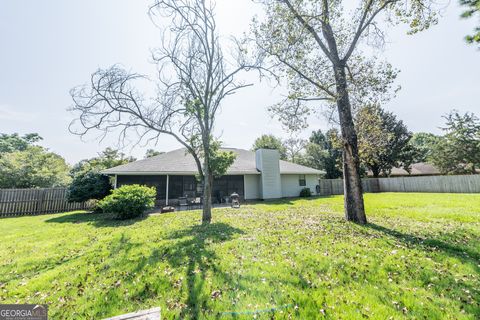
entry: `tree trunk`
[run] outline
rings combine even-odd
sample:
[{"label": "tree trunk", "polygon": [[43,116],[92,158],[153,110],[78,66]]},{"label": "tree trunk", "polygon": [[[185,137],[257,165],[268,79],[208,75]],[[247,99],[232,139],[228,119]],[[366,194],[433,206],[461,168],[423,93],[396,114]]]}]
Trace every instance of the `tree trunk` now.
[{"label": "tree trunk", "polygon": [[379,178],[380,172],[380,168],[378,166],[374,165],[375,166],[371,166],[372,173],[374,178]]},{"label": "tree trunk", "polygon": [[202,224],[209,224],[211,221],[211,216],[212,203],[211,199],[212,193],[212,187],[213,179],[210,170],[209,158],[210,152],[210,142],[208,137],[203,139],[204,153],[203,179],[204,183],[203,184],[203,201]]},{"label": "tree trunk", "polygon": [[364,207],[363,193],[360,175],[360,163],[358,154],[357,137],[352,116],[351,107],[348,94],[345,67],[341,62],[340,64],[334,67],[337,93],[337,105],[341,129],[343,148],[343,167],[344,189],[344,200],[345,216],[346,220],[362,224],[367,223]]},{"label": "tree trunk", "polygon": [[204,177],[203,199],[203,203],[202,222],[204,224],[209,224],[211,221],[211,213],[212,203],[211,199],[212,191],[212,179],[210,173],[209,175]]}]

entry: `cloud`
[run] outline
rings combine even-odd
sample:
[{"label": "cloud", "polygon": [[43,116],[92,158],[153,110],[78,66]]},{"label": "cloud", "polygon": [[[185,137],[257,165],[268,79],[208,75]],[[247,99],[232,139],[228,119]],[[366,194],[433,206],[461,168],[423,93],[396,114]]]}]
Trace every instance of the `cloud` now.
[{"label": "cloud", "polygon": [[33,122],[33,120],[38,116],[34,113],[32,113],[20,111],[16,110],[14,107],[7,105],[0,105],[0,120],[3,120],[19,122]]}]

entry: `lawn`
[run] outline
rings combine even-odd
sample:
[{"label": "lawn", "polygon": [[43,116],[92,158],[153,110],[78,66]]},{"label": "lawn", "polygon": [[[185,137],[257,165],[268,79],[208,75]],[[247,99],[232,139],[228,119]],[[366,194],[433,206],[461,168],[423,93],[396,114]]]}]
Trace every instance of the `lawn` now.
[{"label": "lawn", "polygon": [[160,306],[163,319],[184,318],[231,319],[314,319],[480,319],[480,195],[455,194],[366,194],[366,207],[370,224],[361,226],[345,222],[342,213],[343,199],[339,196],[318,198],[310,200],[288,200],[244,206],[240,209],[214,209],[212,225],[200,226],[200,211],[193,211],[151,216],[127,222],[112,221],[101,215],[78,212],[30,217],[0,219],[0,303],[49,303],[51,319],[95,319]]}]

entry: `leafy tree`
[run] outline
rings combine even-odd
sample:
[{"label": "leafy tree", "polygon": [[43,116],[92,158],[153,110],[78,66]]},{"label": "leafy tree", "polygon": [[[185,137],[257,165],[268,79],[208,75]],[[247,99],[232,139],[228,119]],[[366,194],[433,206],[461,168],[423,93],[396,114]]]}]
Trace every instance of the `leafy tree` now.
[{"label": "leafy tree", "polygon": [[211,180],[214,177],[220,177],[226,174],[228,169],[234,162],[236,158],[236,154],[231,151],[223,151],[220,149],[221,145],[220,141],[212,141],[210,151],[211,152],[210,157],[210,165],[211,167],[209,171],[211,172]]},{"label": "leafy tree", "polygon": [[43,139],[37,133],[33,133],[27,134],[20,136],[16,133],[12,134],[8,134],[0,133],[0,154],[5,153],[17,151],[24,151],[30,146]]},{"label": "leafy tree", "polygon": [[70,180],[69,171],[69,167],[62,157],[40,146],[28,146],[24,151],[15,151],[3,154],[0,158],[0,188],[44,188],[65,186],[69,184]]},{"label": "leafy tree", "polygon": [[342,160],[342,153],[341,146],[338,145],[339,137],[337,129],[331,129],[324,134],[321,130],[313,131],[306,148],[306,165],[321,170],[325,170],[325,179],[336,179],[342,176],[341,164]]},{"label": "leafy tree", "polygon": [[82,174],[93,171],[95,172],[99,172],[109,168],[110,168],[131,162],[137,160],[133,157],[127,156],[118,150],[108,147],[103,151],[97,154],[99,156],[89,159],[82,160],[73,166],[72,171],[72,176],[75,176],[79,174]]},{"label": "leafy tree", "polygon": [[369,59],[359,50],[363,45],[382,45],[384,32],[378,19],[385,18],[389,23],[404,22],[409,24],[411,33],[423,30],[436,22],[435,13],[432,9],[433,1],[425,0],[369,0],[359,1],[357,7],[352,10],[352,3],[336,0],[257,0],[265,7],[265,19],[261,22],[255,20],[252,30],[259,56],[270,58],[272,70],[278,78],[285,79],[290,90],[289,97],[271,109],[286,125],[293,129],[303,128],[312,109],[312,101],[322,102],[337,110],[342,139],[345,187],[345,219],[363,224],[367,222],[364,207],[357,142],[357,133],[353,122],[352,107],[381,102],[391,97],[391,87],[397,73],[390,65],[374,57]]},{"label": "leafy tree", "polygon": [[356,116],[356,126],[358,134],[359,146],[359,153],[361,161],[366,167],[372,171],[374,177],[378,177],[381,173],[386,176],[390,175],[392,167],[404,167],[408,172],[414,159],[414,150],[409,143],[412,134],[401,120],[398,120],[394,114],[386,111],[377,105],[372,105],[361,108]]},{"label": "leafy tree", "polygon": [[409,142],[411,146],[415,151],[414,163],[425,162],[431,162],[432,160],[433,153],[435,149],[437,144],[441,141],[442,137],[435,135],[431,133],[422,132],[418,132],[413,134],[413,135]]},{"label": "leafy tree", "polygon": [[[461,5],[467,8],[462,14],[461,17],[464,18],[470,18],[476,15],[479,16],[480,14],[480,0],[460,0],[460,5]],[[479,26],[474,29],[474,30],[473,34],[469,35],[468,34],[465,38],[468,43],[479,43],[480,45],[480,26]]]},{"label": "leafy tree", "polygon": [[464,174],[466,173],[475,174],[480,166],[480,119],[472,113],[461,114],[455,110],[443,117],[446,119],[446,127],[442,128],[445,133],[444,138],[437,143],[434,150],[432,160],[433,164],[437,166],[442,173],[451,174]]},{"label": "leafy tree", "polygon": [[109,195],[112,188],[109,177],[104,175],[97,171],[88,171],[81,174],[76,175],[73,179],[71,184],[70,184],[67,196],[69,202],[82,202],[87,201],[93,199],[100,200]]},{"label": "leafy tree", "polygon": [[148,149],[145,154],[145,158],[148,158],[159,155],[164,153],[164,152],[153,150],[155,149]]},{"label": "leafy tree", "polygon": [[304,152],[307,145],[307,141],[304,140],[299,138],[289,138],[284,141],[283,144],[286,150],[287,158],[290,162],[301,164],[305,164],[305,160],[306,161]]},{"label": "leafy tree", "polygon": [[[157,83],[149,83],[147,77],[127,71],[117,66],[95,72],[87,85],[73,89],[71,93],[74,103],[73,109],[79,116],[72,124],[71,131],[80,135],[84,135],[93,130],[109,134],[113,132],[119,134],[120,140],[126,143],[125,137],[136,137],[138,142],[144,139],[157,139],[162,135],[171,136],[184,147],[193,156],[203,187],[203,204],[202,223],[210,223],[211,219],[212,187],[210,179],[212,174],[211,143],[217,116],[224,99],[250,84],[241,81],[238,77],[241,72],[251,70],[259,65],[258,61],[249,62],[240,42],[232,60],[224,55],[215,20],[214,4],[207,0],[156,0],[150,8],[151,19],[161,18],[163,27],[161,46],[153,52],[153,60],[157,65],[159,77]],[[155,86],[157,95],[149,99],[137,88],[145,88],[144,84]],[[168,26],[164,24],[166,20],[170,22]]]},{"label": "leafy tree", "polygon": [[280,159],[285,160],[287,160],[287,151],[281,139],[274,136],[275,135],[268,134],[264,134],[256,139],[252,147],[252,150],[255,151],[259,149],[269,149],[278,150],[280,154]]},{"label": "leafy tree", "polygon": [[68,196],[68,200],[71,202],[81,202],[93,199],[102,199],[109,194],[112,188],[109,177],[101,173],[103,170],[131,162],[136,160],[132,157],[127,157],[119,151],[111,148],[107,148],[98,154],[98,156],[90,159],[82,160],[74,166],[71,172],[73,179],[69,187]]}]

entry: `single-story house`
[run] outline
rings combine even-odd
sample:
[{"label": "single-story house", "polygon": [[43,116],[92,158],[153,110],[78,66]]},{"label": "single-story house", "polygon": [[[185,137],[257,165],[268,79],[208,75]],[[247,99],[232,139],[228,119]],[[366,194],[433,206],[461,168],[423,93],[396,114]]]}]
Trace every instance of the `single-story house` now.
[{"label": "single-story house", "polygon": [[[244,200],[273,199],[287,197],[298,197],[302,188],[309,188],[315,194],[318,181],[322,171],[289,162],[280,160],[278,151],[274,150],[260,149],[255,152],[241,149],[224,148],[225,151],[233,151],[236,155],[236,159],[224,176],[214,179],[212,197],[212,201],[221,202],[226,197],[235,192]],[[194,159],[184,148],[108,169],[102,172],[114,178],[114,186],[118,187],[127,184],[139,184],[151,186],[155,186],[157,190],[157,205],[175,204],[180,197],[197,197],[201,195],[202,187],[195,177],[198,173]]]}]

